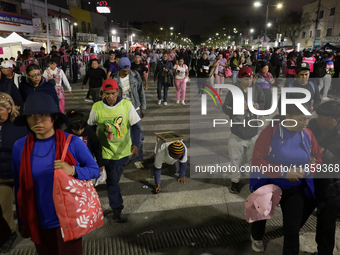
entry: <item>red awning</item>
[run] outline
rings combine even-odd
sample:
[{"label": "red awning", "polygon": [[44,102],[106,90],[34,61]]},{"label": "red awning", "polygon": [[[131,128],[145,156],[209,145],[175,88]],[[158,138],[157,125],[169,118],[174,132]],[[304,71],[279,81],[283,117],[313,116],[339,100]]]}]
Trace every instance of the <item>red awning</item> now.
[{"label": "red awning", "polygon": [[77,21],[77,19],[70,15],[65,13],[53,10],[48,9],[48,15],[50,16],[57,17],[61,16],[59,17],[63,18],[73,21]]}]

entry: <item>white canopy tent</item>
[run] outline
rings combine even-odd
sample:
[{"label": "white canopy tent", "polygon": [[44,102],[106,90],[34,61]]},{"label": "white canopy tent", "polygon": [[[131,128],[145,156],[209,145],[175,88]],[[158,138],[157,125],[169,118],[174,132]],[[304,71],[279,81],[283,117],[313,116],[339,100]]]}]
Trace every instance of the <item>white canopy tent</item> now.
[{"label": "white canopy tent", "polygon": [[[9,44],[13,43],[20,44],[23,46],[30,47],[38,46],[42,46],[43,44],[44,43],[35,42],[28,40],[24,38],[17,34],[17,33],[14,32],[6,38],[4,39],[6,40],[5,44]],[[0,45],[1,47],[1,42]]]},{"label": "white canopy tent", "polygon": [[13,32],[12,34],[5,38],[0,38],[0,45],[3,49],[3,54],[0,54],[0,57],[4,58],[17,57],[17,52],[19,51],[23,52],[23,48],[24,49],[32,47],[39,47],[43,46],[43,43],[30,41],[24,38],[17,34],[18,33]]}]

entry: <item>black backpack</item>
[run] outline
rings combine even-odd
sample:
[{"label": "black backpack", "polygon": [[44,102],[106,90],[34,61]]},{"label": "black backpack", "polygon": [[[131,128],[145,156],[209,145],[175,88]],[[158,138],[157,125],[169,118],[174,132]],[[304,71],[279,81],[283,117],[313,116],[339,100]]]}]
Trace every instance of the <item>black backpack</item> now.
[{"label": "black backpack", "polygon": [[326,74],[326,68],[327,62],[324,61],[324,60],[320,60],[322,61],[315,62],[314,67],[314,71],[315,77],[321,78],[325,76]]}]

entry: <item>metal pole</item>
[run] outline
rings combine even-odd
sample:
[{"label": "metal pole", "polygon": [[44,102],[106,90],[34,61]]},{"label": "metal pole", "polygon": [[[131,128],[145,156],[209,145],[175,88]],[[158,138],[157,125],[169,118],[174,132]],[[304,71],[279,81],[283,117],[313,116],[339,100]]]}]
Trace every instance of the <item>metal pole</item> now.
[{"label": "metal pole", "polygon": [[314,49],[315,45],[316,35],[318,25],[319,17],[320,8],[321,4],[321,0],[319,0],[318,7],[317,15],[316,20],[313,39],[312,45],[312,49]]},{"label": "metal pole", "polygon": [[126,49],[128,52],[129,48],[129,24],[127,21],[127,49]]},{"label": "metal pole", "polygon": [[266,40],[267,36],[267,28],[268,20],[269,8],[269,4],[267,4],[266,17],[265,32],[264,38],[264,42],[267,42],[267,38]]},{"label": "metal pole", "polygon": [[63,43],[63,29],[62,22],[61,13],[61,9],[59,9],[60,15],[59,17],[61,26],[61,31],[62,45]]},{"label": "metal pole", "polygon": [[45,0],[45,4],[46,18],[46,25],[47,41],[47,54],[51,53],[50,52],[50,47],[49,32],[49,24],[48,15],[48,11],[47,0]]}]

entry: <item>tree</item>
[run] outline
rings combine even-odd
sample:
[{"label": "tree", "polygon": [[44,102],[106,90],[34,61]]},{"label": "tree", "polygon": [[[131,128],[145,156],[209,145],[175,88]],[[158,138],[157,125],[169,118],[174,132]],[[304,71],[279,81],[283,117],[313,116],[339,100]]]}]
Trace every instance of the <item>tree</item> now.
[{"label": "tree", "polygon": [[282,30],[284,36],[288,38],[292,41],[293,46],[297,46],[297,41],[299,37],[302,30],[307,27],[310,26],[311,20],[309,16],[310,15],[304,15],[303,17],[301,12],[296,12],[293,11],[289,12],[286,18],[282,24],[281,25],[281,32]]},{"label": "tree", "polygon": [[161,25],[156,22],[152,21],[151,22],[147,22],[142,25],[141,27],[141,31],[139,35],[145,39],[148,39],[153,45],[156,40],[164,39],[160,29]]}]

